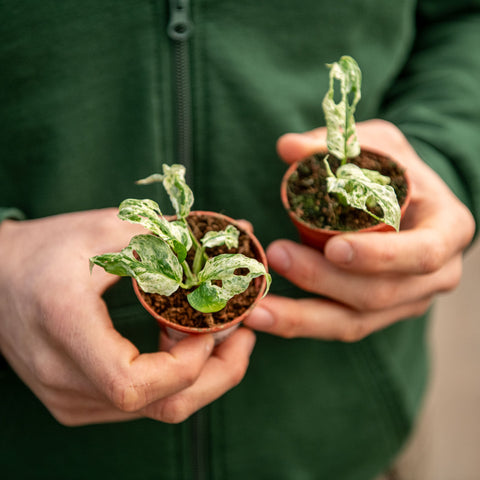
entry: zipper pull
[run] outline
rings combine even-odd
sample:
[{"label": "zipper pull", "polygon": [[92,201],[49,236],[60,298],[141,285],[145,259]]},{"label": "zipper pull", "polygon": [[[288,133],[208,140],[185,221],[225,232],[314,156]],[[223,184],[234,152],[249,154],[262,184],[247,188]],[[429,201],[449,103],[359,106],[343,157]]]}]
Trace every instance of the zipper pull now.
[{"label": "zipper pull", "polygon": [[193,30],[193,24],[190,19],[189,0],[170,0],[170,20],[167,27],[167,34],[172,40],[179,41],[187,41]]}]

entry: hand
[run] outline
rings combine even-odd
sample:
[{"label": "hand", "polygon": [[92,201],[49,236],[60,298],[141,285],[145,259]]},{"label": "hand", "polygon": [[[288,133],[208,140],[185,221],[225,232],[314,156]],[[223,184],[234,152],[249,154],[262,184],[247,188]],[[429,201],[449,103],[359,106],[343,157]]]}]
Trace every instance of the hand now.
[{"label": "hand", "polygon": [[[313,298],[297,300],[269,295],[252,313],[245,323],[249,327],[284,337],[307,337],[347,341],[356,341],[399,320],[422,314],[427,310],[436,294],[454,289],[460,280],[462,268],[462,252],[472,239],[474,231],[474,221],[469,211],[453,194],[439,177],[420,159],[399,130],[387,121],[375,120],[358,124],[359,139],[362,145],[386,152],[407,168],[412,180],[412,199],[399,233],[346,233],[332,238],[326,245],[324,255],[309,247],[285,240],[275,241],[267,250],[270,267],[304,290],[323,296],[328,299]],[[325,129],[321,128],[305,134],[286,134],[278,140],[278,152],[288,164],[306,157],[325,147]]]},{"label": "hand", "polygon": [[114,329],[101,294],[118,279],[96,268],[89,274],[89,257],[101,253],[119,250],[127,245],[132,235],[139,232],[137,228],[116,218],[116,210],[108,209],[62,215],[24,222],[6,221],[0,225],[0,250],[2,254],[2,267],[0,271],[0,350],[11,366],[61,424],[76,425],[127,420],[139,417],[148,417],[170,423],[180,422],[233,387],[243,378],[254,343],[254,333],[242,327],[215,350],[212,335],[193,336],[179,342],[167,351],[139,355],[138,349]]}]

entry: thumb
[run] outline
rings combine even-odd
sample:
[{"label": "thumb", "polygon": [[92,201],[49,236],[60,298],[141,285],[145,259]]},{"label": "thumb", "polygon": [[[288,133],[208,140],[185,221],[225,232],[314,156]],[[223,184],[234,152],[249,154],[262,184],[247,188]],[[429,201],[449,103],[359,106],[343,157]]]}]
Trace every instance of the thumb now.
[{"label": "thumb", "polygon": [[321,150],[326,148],[326,128],[322,127],[303,133],[287,133],[280,137],[277,142],[277,151],[280,157],[285,161],[290,164],[308,157],[313,154]]},{"label": "thumb", "polygon": [[138,348],[113,327],[104,302],[91,298],[81,305],[71,306],[70,312],[73,322],[63,322],[61,331],[56,333],[56,340],[62,345],[70,357],[89,380],[113,405],[125,412],[135,412],[151,403],[176,393],[193,383],[199,376],[214,347],[213,337],[209,335],[190,336],[175,345],[167,352],[140,353]]}]

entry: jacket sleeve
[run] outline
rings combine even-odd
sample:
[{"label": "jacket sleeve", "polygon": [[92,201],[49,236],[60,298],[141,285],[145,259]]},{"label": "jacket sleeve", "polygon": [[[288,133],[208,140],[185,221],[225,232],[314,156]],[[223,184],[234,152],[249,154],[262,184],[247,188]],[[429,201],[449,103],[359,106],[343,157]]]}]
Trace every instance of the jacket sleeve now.
[{"label": "jacket sleeve", "polygon": [[412,51],[402,72],[385,99],[381,116],[397,125],[404,133],[421,158],[439,173],[458,197],[470,208],[478,224],[480,220],[480,10],[480,0],[419,0],[417,10],[417,29]]},{"label": "jacket sleeve", "polygon": [[16,208],[12,207],[0,207],[0,223],[7,219],[22,220],[26,218],[23,212],[20,210]]}]

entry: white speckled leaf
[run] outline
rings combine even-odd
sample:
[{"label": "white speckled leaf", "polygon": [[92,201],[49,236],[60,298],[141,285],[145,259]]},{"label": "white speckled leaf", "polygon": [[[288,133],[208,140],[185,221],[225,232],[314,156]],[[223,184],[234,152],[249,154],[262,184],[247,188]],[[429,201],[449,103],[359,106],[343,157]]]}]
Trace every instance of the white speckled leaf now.
[{"label": "white speckled leaf", "polygon": [[[356,157],[360,152],[360,148],[357,137],[354,116],[355,108],[361,97],[361,72],[355,60],[348,56],[342,56],[340,61],[327,66],[330,68],[329,89],[323,100],[322,104],[325,116],[327,127],[327,145],[329,152],[343,161],[349,158]],[[341,99],[337,104],[335,101],[335,85],[336,81],[340,82],[340,89]]]},{"label": "white speckled leaf", "polygon": [[[188,300],[192,307],[202,312],[206,313],[218,311],[225,307],[227,303],[232,297],[245,291],[250,283],[252,279],[262,275],[266,275],[267,283],[266,294],[269,288],[271,281],[271,277],[266,271],[264,265],[256,260],[245,256],[241,254],[222,254],[207,261],[203,269],[199,274],[200,286],[187,296]],[[248,273],[245,275],[234,274],[237,269],[248,269]],[[221,286],[213,284],[212,282],[220,282]]]},{"label": "white speckled leaf", "polygon": [[[369,178],[362,169],[352,163],[347,163],[337,169],[336,177],[331,176],[327,178],[327,188],[329,193],[335,193],[349,205],[362,210],[378,220],[392,226],[398,231],[400,226],[401,211],[394,189],[388,185],[376,183]],[[367,206],[373,203],[381,207],[383,212],[383,218],[379,218],[368,210]]]},{"label": "white speckled leaf", "polygon": [[177,164],[170,166],[163,164],[163,185],[170,198],[170,199],[178,217],[183,218],[187,217],[189,213],[194,200],[193,192],[192,191],[185,181],[185,167],[181,165]]},{"label": "white speckled leaf", "polygon": [[218,246],[225,245],[229,248],[237,248],[238,246],[239,231],[236,227],[232,225],[228,225],[225,230],[219,231],[211,231],[207,232],[201,240],[202,245],[206,248],[210,248]]},{"label": "white speckled leaf", "polygon": [[163,175],[158,173],[155,173],[145,178],[137,180],[135,183],[139,185],[149,185],[154,183],[158,183],[163,181]]},{"label": "white speckled leaf", "polygon": [[390,177],[382,175],[381,173],[375,170],[373,170],[361,168],[362,173],[371,181],[380,185],[386,185],[390,184],[391,180]]},{"label": "white speckled leaf", "polygon": [[174,237],[177,240],[184,246],[187,252],[189,251],[192,245],[192,238],[186,225],[183,221],[177,220],[179,221],[174,221],[168,222],[169,228],[171,233]]},{"label": "white speckled leaf", "polygon": [[177,290],[182,280],[183,270],[177,258],[168,245],[161,239],[153,235],[139,235],[132,238],[128,246],[118,253],[109,253],[90,258],[90,268],[97,264],[109,273],[120,276],[128,276],[136,279],[140,287],[146,292],[169,296]]},{"label": "white speckled leaf", "polygon": [[170,222],[164,218],[157,203],[149,199],[127,199],[120,204],[118,216],[120,219],[141,225],[168,243],[178,256],[180,263],[184,261],[188,251],[192,245],[192,241],[186,226],[181,221]]},{"label": "white speckled leaf", "polygon": [[162,164],[163,174],[155,173],[145,178],[138,180],[136,183],[140,185],[148,185],[153,183],[162,182],[165,189],[169,196],[176,213],[179,218],[185,218],[189,213],[194,200],[193,193],[185,181],[185,174],[186,170],[184,166],[179,164],[174,164],[170,166],[166,164]]}]

